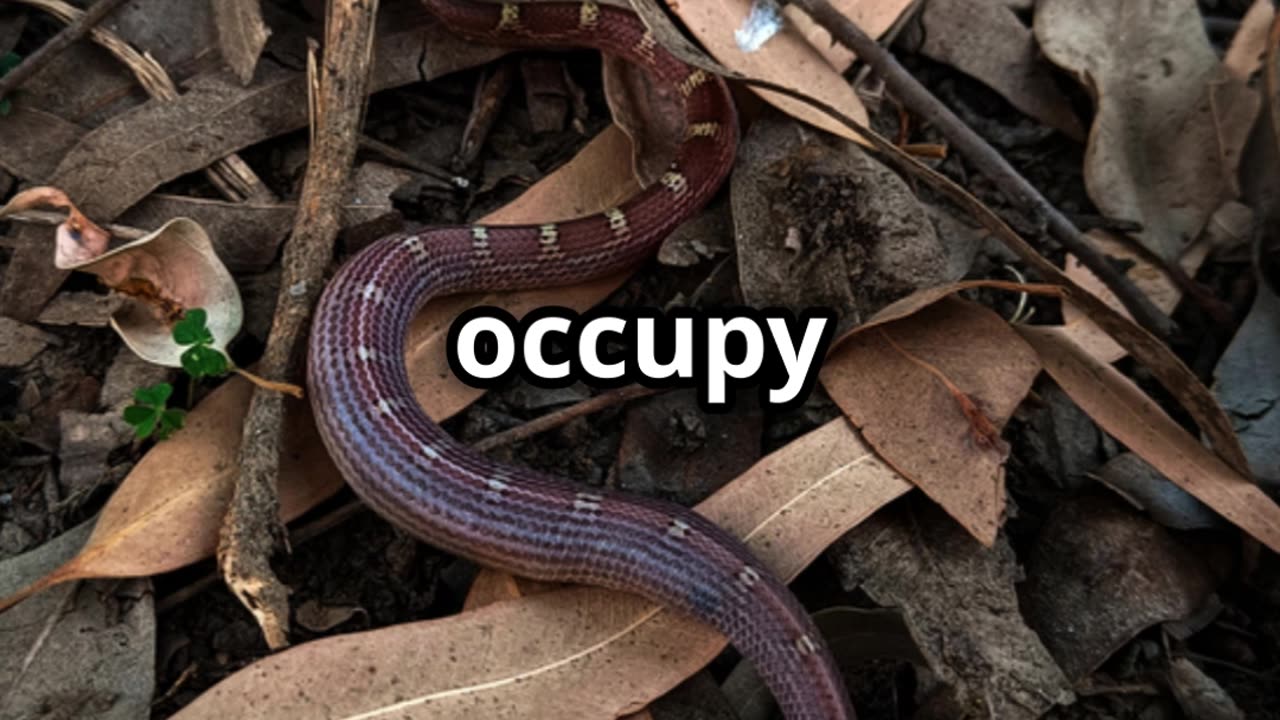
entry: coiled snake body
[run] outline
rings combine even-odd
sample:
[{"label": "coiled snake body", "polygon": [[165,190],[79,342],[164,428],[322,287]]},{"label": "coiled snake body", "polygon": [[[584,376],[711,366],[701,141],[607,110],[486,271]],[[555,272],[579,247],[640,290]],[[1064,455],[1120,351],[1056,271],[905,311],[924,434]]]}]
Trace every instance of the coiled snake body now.
[{"label": "coiled snake body", "polygon": [[637,63],[684,100],[688,131],[670,171],[658,182],[619,207],[598,215],[542,226],[475,226],[442,228],[380,239],[346,264],[327,287],[318,307],[309,349],[308,383],[314,411],[326,446],[354,491],[381,516],[430,544],[488,566],[539,579],[595,585],[634,593],[712,624],[754,663],[788,718],[833,720],[853,716],[843,683],[816,629],[789,590],[766,571],[746,547],[697,513],[673,504],[578,486],[563,479],[496,463],[462,446],[428,418],[413,398],[403,358],[405,334],[412,315],[429,297],[453,292],[566,285],[627,268],[647,256],[664,236],[699,209],[717,189],[733,163],[737,134],[735,111],[723,81],[700,70],[694,70],[662,50],[633,14],[594,2],[491,5],[467,0],[424,0],[448,28],[478,42],[514,46],[589,46]]}]

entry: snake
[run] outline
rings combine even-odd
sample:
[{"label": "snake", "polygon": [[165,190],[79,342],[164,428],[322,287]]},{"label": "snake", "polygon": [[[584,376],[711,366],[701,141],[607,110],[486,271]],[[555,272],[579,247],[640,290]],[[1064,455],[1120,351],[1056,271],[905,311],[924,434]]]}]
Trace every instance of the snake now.
[{"label": "snake", "polygon": [[421,541],[484,566],[539,580],[591,585],[635,594],[715,627],[753,665],[789,720],[844,720],[854,712],[832,654],[799,601],[742,542],[696,512],[675,503],[577,483],[545,473],[498,462],[468,448],[431,420],[412,393],[404,352],[410,320],[429,298],[453,293],[565,286],[637,267],[676,226],[703,208],[733,167],[738,136],[736,111],[728,87],[720,77],[690,66],[665,51],[633,12],[593,1],[501,4],[459,0],[423,0],[429,11],[449,30],[470,41],[516,48],[574,46],[594,48],[641,67],[654,85],[683,105],[685,131],[673,162],[661,177],[618,206],[598,214],[542,225],[466,225],[397,233],[380,238],[344,263],[325,287],[315,311],[308,349],[307,378],[312,407],[324,444],[354,493],[379,515]]}]

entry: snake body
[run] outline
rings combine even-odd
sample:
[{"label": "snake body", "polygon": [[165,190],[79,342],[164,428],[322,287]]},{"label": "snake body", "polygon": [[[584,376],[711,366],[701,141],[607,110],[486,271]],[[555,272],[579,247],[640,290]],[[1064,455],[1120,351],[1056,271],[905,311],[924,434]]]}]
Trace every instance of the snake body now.
[{"label": "snake body", "polygon": [[345,264],[328,285],[318,306],[309,348],[308,381],[314,412],[325,444],[353,490],[377,513],[427,543],[487,566],[538,579],[594,585],[630,592],[703,620],[722,632],[756,667],[789,719],[834,720],[853,716],[840,674],[810,619],[785,585],[768,573],[743,544],[697,513],[670,503],[575,485],[557,477],[494,462],[457,442],[430,420],[413,398],[403,356],[406,331],[415,312],[430,297],[454,292],[559,286],[634,267],[668,232],[703,206],[725,178],[733,162],[737,139],[736,116],[727,88],[720,79],[686,65],[663,50],[632,13],[593,2],[491,5],[463,0],[423,0],[448,28],[474,41],[509,46],[590,46],[645,67],[655,82],[684,100],[688,131],[672,166],[662,179],[622,205],[601,214],[540,226],[473,226],[440,228],[382,238]]}]

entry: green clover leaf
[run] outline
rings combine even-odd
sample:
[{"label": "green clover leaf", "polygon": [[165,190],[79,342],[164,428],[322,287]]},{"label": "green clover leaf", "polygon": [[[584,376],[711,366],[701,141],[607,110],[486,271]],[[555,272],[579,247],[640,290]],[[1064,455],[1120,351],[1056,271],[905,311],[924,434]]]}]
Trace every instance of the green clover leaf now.
[{"label": "green clover leaf", "polygon": [[211,345],[214,341],[213,335],[207,326],[207,312],[199,307],[186,311],[183,317],[173,328],[173,340],[180,345]]},{"label": "green clover leaf", "polygon": [[184,369],[194,378],[200,378],[210,376],[218,376],[226,373],[229,368],[228,359],[219,351],[202,344],[192,346],[181,355],[180,360]]},{"label": "green clover leaf", "polygon": [[153,386],[141,388],[135,391],[134,396],[136,404],[125,407],[122,414],[125,422],[134,427],[136,438],[145,439],[153,435],[159,440],[165,439],[184,424],[185,414],[183,410],[167,408],[166,404],[173,391],[172,386],[167,383],[161,383]]}]

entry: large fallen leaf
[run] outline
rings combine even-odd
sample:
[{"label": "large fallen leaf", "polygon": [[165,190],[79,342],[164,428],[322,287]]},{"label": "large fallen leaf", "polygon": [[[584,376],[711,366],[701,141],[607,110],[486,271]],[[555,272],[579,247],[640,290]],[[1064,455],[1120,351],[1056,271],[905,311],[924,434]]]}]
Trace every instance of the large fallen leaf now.
[{"label": "large fallen leaf", "polygon": [[1059,328],[1019,327],[1019,332],[1038,352],[1045,369],[1054,379],[1099,426],[1179,486],[1274,551],[1280,551],[1280,507],[1254,484],[1236,472],[1169,417],[1156,403],[1120,372],[1093,357],[1063,335]]},{"label": "large fallen leaf", "polygon": [[[455,616],[315,641],[265,659],[221,682],[174,717],[184,720],[203,718],[516,718],[614,717],[641,708],[713,658],[726,644],[722,636],[687,617],[661,610],[633,596],[596,589],[573,588],[519,597]],[[697,507],[699,511],[746,541],[766,566],[781,577],[792,578],[838,536],[911,487],[872,454],[845,419],[838,419],[778,450]]]},{"label": "large fallen leaf", "polygon": [[879,325],[848,338],[829,357],[820,374],[823,386],[881,457],[944,508],[979,541],[989,546],[995,541],[1005,508],[1004,464],[1009,448],[999,437],[1001,427],[1024,398],[1041,368],[1033,350],[993,310],[948,296],[906,318]]},{"label": "large fallen leaf", "polygon": [[1201,546],[1193,551],[1156,524],[1126,508],[1118,498],[1086,495],[1055,508],[1044,526],[1028,561],[1028,575],[1024,595],[1027,618],[1073,683],[1081,679],[1142,630],[1158,622],[1183,619],[1197,610],[1217,585]]},{"label": "large fallen leaf", "polygon": [[[33,584],[0,601],[2,610],[42,589],[69,580],[97,577],[130,577],[151,575],[172,570],[209,556],[217,545],[218,530],[233,488],[241,423],[251,395],[251,385],[232,377],[186,416],[186,426],[168,440],[158,444],[137,464],[103,508],[91,537],[77,555]],[[286,399],[289,412],[280,468],[281,514],[285,521],[297,516],[341,487],[341,478],[322,448],[306,404]]]},{"label": "large fallen leaf", "polygon": [[842,321],[862,322],[889,301],[918,288],[939,285],[958,278],[971,263],[968,259],[952,263],[951,255],[965,255],[963,238],[942,237],[929,218],[929,213],[905,180],[855,143],[816,133],[775,112],[754,120],[740,144],[730,189],[738,272],[743,298],[754,307],[782,306],[797,312],[810,307],[831,307]]},{"label": "large fallen leaf", "polygon": [[1231,114],[1210,91],[1220,64],[1204,33],[1201,15],[1194,0],[1048,0],[1036,4],[1034,32],[1048,58],[1073,74],[1096,96],[1097,112],[1090,134],[1085,163],[1085,181],[1090,197],[1106,216],[1143,223],[1140,239],[1153,251],[1170,260],[1198,234],[1211,213],[1230,196],[1238,154],[1231,158],[1225,149],[1241,147],[1248,125],[1232,129],[1237,137],[1225,137],[1221,113]]},{"label": "large fallen leaf", "polygon": [[[218,530],[232,491],[236,461],[249,394],[247,384],[233,379],[213,392],[187,416],[187,428],[151,450],[122,483],[105,507],[92,539],[76,558],[18,595],[0,600],[0,610],[45,587],[76,578],[139,576],[169,571],[211,555],[216,545]],[[585,308],[599,301],[623,279],[620,275],[577,287],[527,293],[446,298],[428,305],[418,317],[406,343],[406,358],[419,402],[437,419],[447,419],[483,393],[448,376],[444,347],[448,325],[460,309],[478,301],[501,305],[518,317],[531,308],[553,303]],[[495,220],[509,222],[571,216],[614,204],[619,196],[634,193],[625,136],[612,128],[596,138],[572,161],[533,186],[519,200],[490,217]],[[279,483],[284,520],[294,518],[340,488],[342,480],[327,458],[307,408],[299,403],[290,414],[292,424],[285,432],[287,451],[282,455]]]},{"label": "large fallen leaf", "polygon": [[1266,281],[1260,278],[1253,307],[1242,323],[1214,370],[1215,381],[1214,391],[1234,421],[1252,470],[1260,482],[1272,489],[1280,488],[1280,397],[1280,374],[1275,371],[1275,363],[1280,354],[1280,298]]}]

